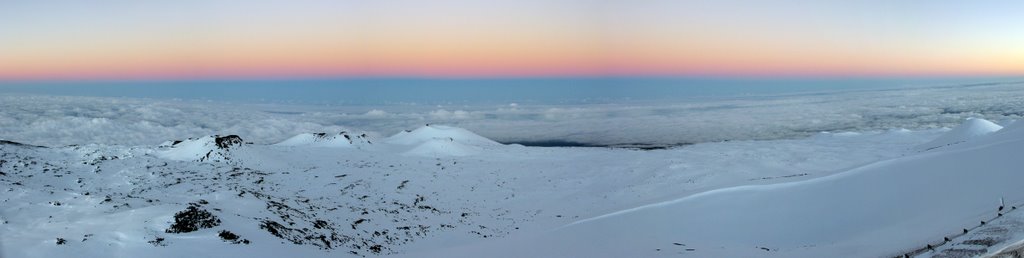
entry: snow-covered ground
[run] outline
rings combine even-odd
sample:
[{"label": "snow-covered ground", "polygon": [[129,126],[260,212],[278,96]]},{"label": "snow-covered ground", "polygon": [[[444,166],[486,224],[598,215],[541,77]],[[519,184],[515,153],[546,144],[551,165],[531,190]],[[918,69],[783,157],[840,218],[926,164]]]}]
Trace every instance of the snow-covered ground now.
[{"label": "snow-covered ground", "polygon": [[[0,146],[0,257],[320,257],[375,256],[433,257],[656,257],[660,256],[739,257],[903,256],[958,257],[1013,251],[1024,237],[1024,194],[1018,183],[1024,181],[1017,159],[1024,150],[1024,123],[1013,123],[1011,111],[989,116],[997,110],[953,112],[947,106],[938,117],[914,116],[916,128],[901,129],[897,118],[874,119],[878,126],[855,126],[856,131],[810,132],[807,124],[824,123],[836,128],[846,120],[805,121],[790,125],[755,126],[737,131],[774,135],[776,128],[789,128],[784,139],[711,141],[662,149],[584,147],[534,147],[501,143],[459,126],[420,123],[396,132],[364,131],[268,116],[221,110],[215,114],[261,117],[274,129],[214,130],[235,117],[215,115],[202,130],[183,125],[185,131],[216,131],[179,138],[145,139],[153,144],[121,144],[117,140],[96,144],[35,146],[30,144],[65,142],[78,131],[51,141],[37,133],[13,132]],[[992,99],[959,103],[964,107],[991,107],[1014,101]],[[135,118],[134,128],[160,131],[170,127]],[[128,101],[130,106],[149,108],[159,107]],[[995,117],[996,122],[959,117]],[[290,137],[260,138],[295,131]],[[931,97],[938,91],[912,90]],[[96,99],[66,101],[95,104]],[[186,111],[168,109],[148,115]],[[26,145],[11,136],[27,136]],[[941,129],[953,117],[957,122]],[[970,96],[996,96],[992,92]],[[778,110],[778,102],[765,108]]]},{"label": "snow-covered ground", "polygon": [[[229,136],[207,136],[154,146],[127,147],[94,145],[48,148],[9,144],[0,145],[3,150],[0,184],[4,185],[1,234],[4,253],[11,257],[51,257],[71,254],[100,257],[108,254],[158,256],[209,254],[211,249],[234,254],[277,256],[297,252],[304,255],[371,254],[412,254],[474,243],[488,239],[548,231],[582,219],[629,208],[736,185],[763,185],[822,177],[876,160],[908,154],[913,146],[933,138],[939,131],[888,131],[865,133],[822,134],[797,140],[722,142],[651,151],[604,148],[551,148],[502,145],[459,128],[431,125],[390,137],[359,142],[338,141],[337,133],[296,137],[275,145],[248,144]],[[166,233],[176,213],[201,202],[200,206],[222,221],[217,227],[185,233]],[[221,240],[217,233],[225,229],[251,241],[249,245],[234,245]],[[275,236],[266,225],[280,225]],[[57,246],[58,237],[68,242]],[[318,137],[334,142],[328,145]]]}]

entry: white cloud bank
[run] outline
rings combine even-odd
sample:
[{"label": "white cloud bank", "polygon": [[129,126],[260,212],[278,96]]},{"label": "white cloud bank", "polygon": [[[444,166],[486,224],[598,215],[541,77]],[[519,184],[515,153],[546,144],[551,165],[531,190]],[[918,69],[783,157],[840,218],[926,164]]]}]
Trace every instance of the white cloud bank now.
[{"label": "white cloud bank", "polygon": [[251,105],[185,101],[117,98],[13,95],[0,95],[0,139],[50,146],[93,143],[139,145],[157,144],[166,140],[217,134],[238,134],[248,141],[274,143],[298,134],[313,132],[366,131],[376,136],[389,135],[428,123],[452,125],[465,128],[492,139],[505,142],[568,141],[596,144],[614,144],[635,143],[668,144],[731,140],[768,139],[799,137],[823,131],[855,131],[900,128],[916,129],[955,126],[968,117],[979,117],[995,121],[1018,120],[1024,112],[1024,86],[1019,84],[964,87],[867,91],[763,97],[751,97],[681,102],[575,105],[549,105],[505,104],[466,106],[437,106],[415,105],[331,107],[327,106]]}]

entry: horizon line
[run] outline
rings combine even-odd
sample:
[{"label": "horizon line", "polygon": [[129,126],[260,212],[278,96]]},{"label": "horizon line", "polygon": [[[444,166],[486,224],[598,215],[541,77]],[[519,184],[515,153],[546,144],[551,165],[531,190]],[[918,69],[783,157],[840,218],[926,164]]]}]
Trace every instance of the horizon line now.
[{"label": "horizon line", "polygon": [[642,74],[606,75],[601,74],[593,75],[525,75],[519,76],[497,75],[481,75],[463,76],[441,75],[360,75],[356,76],[346,75],[300,76],[189,76],[185,77],[169,76],[119,77],[45,78],[0,78],[0,83],[93,82],[202,82],[225,81],[319,81],[342,80],[428,80],[451,81],[494,80],[562,80],[585,79],[697,79],[718,80],[834,80],[913,79],[968,79],[972,78],[987,79],[1017,79],[1024,78],[1024,73],[1020,74],[849,74],[782,74],[776,75],[754,74],[735,74],[731,75],[717,74],[680,74],[646,75]]}]

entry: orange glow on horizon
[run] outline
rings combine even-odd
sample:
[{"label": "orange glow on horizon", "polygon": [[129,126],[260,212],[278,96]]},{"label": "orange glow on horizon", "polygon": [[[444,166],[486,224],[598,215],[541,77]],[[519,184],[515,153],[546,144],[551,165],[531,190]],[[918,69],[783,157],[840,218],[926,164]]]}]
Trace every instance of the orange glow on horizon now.
[{"label": "orange glow on horizon", "polygon": [[736,5],[730,1],[617,1],[529,0],[485,3],[462,0],[441,0],[430,4],[409,0],[379,1],[304,1],[307,5],[272,0],[255,3],[228,0],[223,2],[185,0],[178,4],[150,3],[97,7],[93,5],[58,7],[37,3],[0,3],[0,17],[5,17],[5,25],[0,30],[0,80],[155,79],[353,77],[527,77],[584,76],[950,76],[1024,75],[1024,36],[1017,28],[1024,20],[1012,7],[975,6],[953,1],[928,4],[929,8],[912,8],[884,1],[864,1],[791,5],[764,3]]}]

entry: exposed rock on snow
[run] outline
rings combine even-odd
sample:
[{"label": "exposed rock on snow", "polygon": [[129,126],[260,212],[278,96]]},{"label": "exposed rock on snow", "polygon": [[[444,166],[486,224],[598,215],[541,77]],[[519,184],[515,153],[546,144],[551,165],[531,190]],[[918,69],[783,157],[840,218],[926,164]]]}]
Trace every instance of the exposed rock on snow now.
[{"label": "exposed rock on snow", "polygon": [[1003,127],[987,120],[979,118],[969,118],[964,122],[938,138],[930,142],[917,146],[916,149],[920,151],[925,151],[953,145],[963,143],[992,133],[998,131],[1003,128]]},{"label": "exposed rock on snow", "polygon": [[179,212],[174,215],[174,223],[169,228],[164,231],[167,233],[186,233],[195,231],[206,228],[212,228],[220,224],[221,220],[205,209],[201,209],[201,205],[192,203],[185,210]]},{"label": "exposed rock on snow", "polygon": [[228,149],[234,146],[241,146],[243,143],[242,139],[236,135],[230,135],[226,136],[220,137],[219,136],[214,139],[217,147],[221,149]]},{"label": "exposed rock on snow", "polygon": [[244,145],[243,139],[236,135],[221,136],[215,135],[181,141],[177,141],[161,144],[163,150],[157,151],[156,156],[166,159],[181,161],[197,161],[201,162],[212,161],[218,162],[232,159],[228,155],[230,150],[235,149]]},{"label": "exposed rock on snow", "polygon": [[348,147],[359,147],[372,144],[372,142],[367,134],[351,135],[344,131],[337,134],[319,133],[309,133],[297,135],[274,145],[283,146],[303,146],[326,147],[339,147],[343,148]]}]

